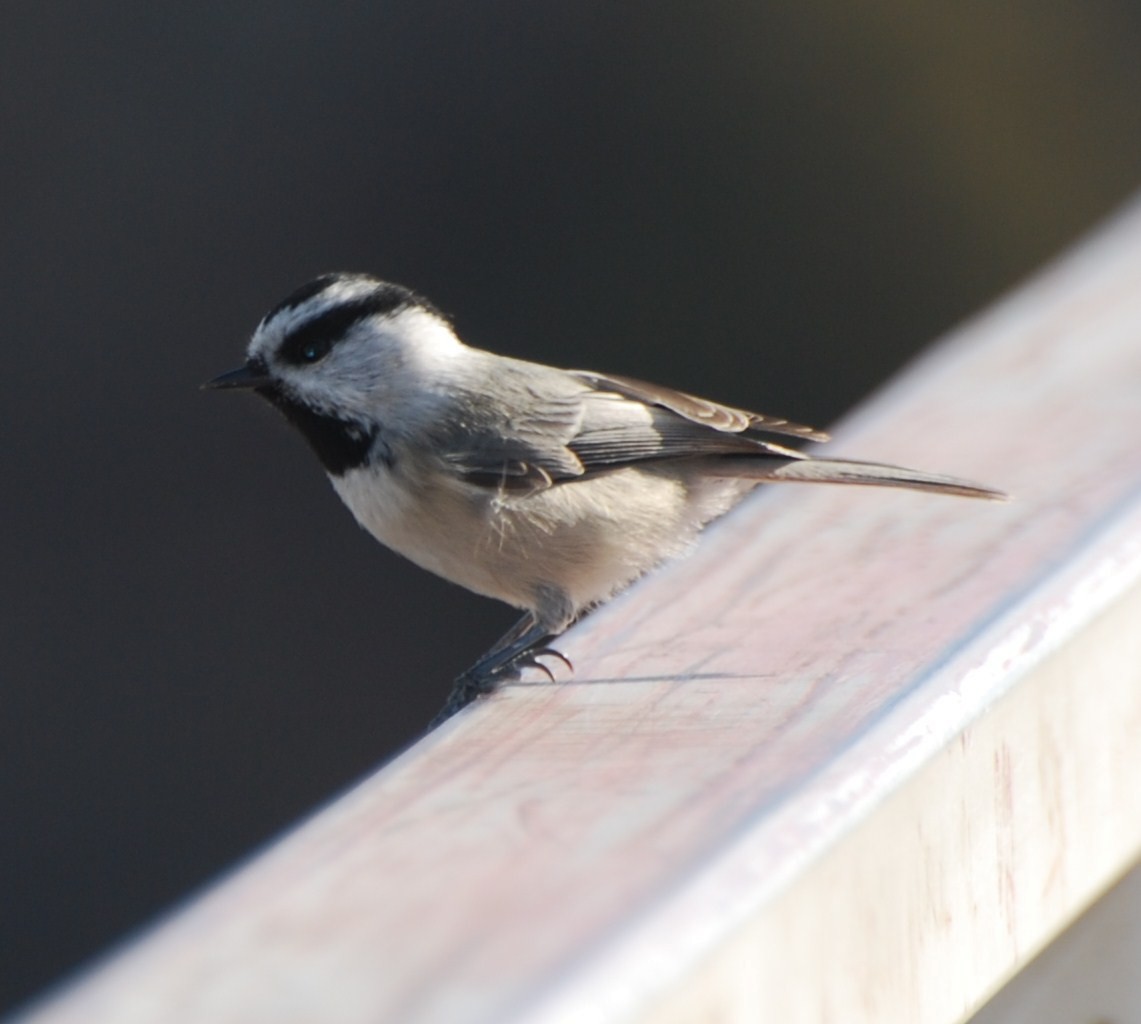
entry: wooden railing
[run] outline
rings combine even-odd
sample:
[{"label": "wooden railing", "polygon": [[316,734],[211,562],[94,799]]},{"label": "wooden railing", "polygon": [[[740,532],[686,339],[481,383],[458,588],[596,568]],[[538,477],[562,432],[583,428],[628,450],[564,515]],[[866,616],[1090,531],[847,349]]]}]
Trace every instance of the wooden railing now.
[{"label": "wooden railing", "polygon": [[963,1019],[1087,906],[1141,852],[1141,208],[1135,208],[930,352],[838,428],[832,451],[966,476],[1013,492],[1007,505],[875,489],[770,485],[709,530],[695,554],[658,572],[574,629],[560,645],[577,666],[574,680],[556,686],[528,680],[465,712],[122,951],[29,1011],[37,1022],[492,1022],[598,1024],[621,1021],[942,1022]]}]

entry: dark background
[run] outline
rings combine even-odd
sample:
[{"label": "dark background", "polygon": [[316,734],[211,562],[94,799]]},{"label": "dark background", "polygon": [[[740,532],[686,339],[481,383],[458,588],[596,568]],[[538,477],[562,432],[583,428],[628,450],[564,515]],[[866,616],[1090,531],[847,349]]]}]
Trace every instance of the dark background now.
[{"label": "dark background", "polygon": [[1127,0],[1075,4],[699,3],[230,2],[77,4],[6,3],[0,40],[0,156],[3,493],[0,718],[0,1007],[13,1004],[138,925],[410,742],[443,699],[450,679],[509,625],[514,614],[406,567],[355,527],[302,443],[253,398],[198,392],[199,382],[241,361],[244,340],[264,310],[309,276],[330,269],[365,269],[418,288],[454,315],[469,341],[540,360],[645,376],[734,402],[825,426],[933,337],[996,297],[1125,199],[1141,179],[1141,13]]}]

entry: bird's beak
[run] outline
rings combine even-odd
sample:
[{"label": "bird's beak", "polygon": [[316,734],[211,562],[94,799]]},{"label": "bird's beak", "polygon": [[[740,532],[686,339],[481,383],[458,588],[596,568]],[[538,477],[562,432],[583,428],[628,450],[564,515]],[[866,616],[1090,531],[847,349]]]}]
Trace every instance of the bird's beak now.
[{"label": "bird's beak", "polygon": [[202,389],[255,389],[271,384],[271,379],[264,366],[254,363],[247,363],[240,367],[222,374],[208,381],[202,385]]}]

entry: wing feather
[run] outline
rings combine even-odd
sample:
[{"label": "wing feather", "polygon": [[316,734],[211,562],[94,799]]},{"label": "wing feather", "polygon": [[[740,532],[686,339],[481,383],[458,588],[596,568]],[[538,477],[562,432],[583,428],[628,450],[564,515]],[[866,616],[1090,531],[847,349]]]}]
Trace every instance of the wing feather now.
[{"label": "wing feather", "polygon": [[499,391],[498,422],[489,421],[488,403],[475,396],[462,405],[470,412],[448,439],[441,439],[440,449],[453,469],[473,485],[513,492],[527,492],[640,462],[724,456],[767,456],[782,463],[805,458],[801,453],[755,436],[762,431],[815,440],[827,437],[812,428],[714,403],[701,398],[627,378],[577,371],[570,372],[502,359],[495,366],[496,387]]},{"label": "wing feather", "polygon": [[781,418],[769,416],[721,404],[680,391],[619,375],[603,375],[588,371],[571,371],[572,375],[586,382],[599,391],[609,391],[648,405],[662,407],[688,420],[719,431],[737,433],[749,430],[755,430],[786,435],[819,442],[828,441],[829,437],[825,432]]}]

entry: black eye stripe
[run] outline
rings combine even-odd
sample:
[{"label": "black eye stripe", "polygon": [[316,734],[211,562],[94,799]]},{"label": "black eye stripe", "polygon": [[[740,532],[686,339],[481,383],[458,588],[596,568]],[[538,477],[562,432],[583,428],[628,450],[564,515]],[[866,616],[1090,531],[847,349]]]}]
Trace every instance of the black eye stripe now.
[{"label": "black eye stripe", "polygon": [[284,361],[297,365],[312,363],[323,356],[359,322],[373,315],[393,312],[418,304],[412,294],[395,286],[386,286],[385,290],[332,307],[316,317],[298,326],[287,335],[280,346],[280,356]]}]

